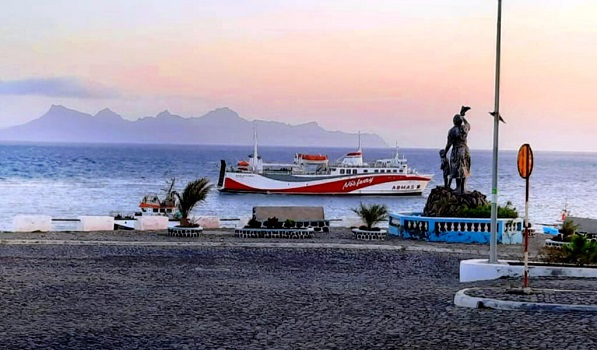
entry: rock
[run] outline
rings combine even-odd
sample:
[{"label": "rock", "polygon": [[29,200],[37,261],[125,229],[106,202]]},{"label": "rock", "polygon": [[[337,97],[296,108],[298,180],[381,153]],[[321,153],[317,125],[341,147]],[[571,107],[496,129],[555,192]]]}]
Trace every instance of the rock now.
[{"label": "rock", "polygon": [[476,190],[469,192],[461,193],[455,190],[441,186],[437,186],[436,188],[432,189],[428,197],[427,202],[424,208],[423,216],[432,217],[455,217],[460,209],[464,207],[473,208],[490,204],[485,195]]}]

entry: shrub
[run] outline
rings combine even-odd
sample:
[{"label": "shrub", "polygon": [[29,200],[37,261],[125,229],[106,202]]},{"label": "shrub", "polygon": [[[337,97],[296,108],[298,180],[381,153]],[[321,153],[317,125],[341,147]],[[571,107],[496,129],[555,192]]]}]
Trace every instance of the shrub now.
[{"label": "shrub", "polygon": [[253,218],[250,219],[247,224],[247,228],[252,228],[254,229],[261,228],[262,224],[261,221],[260,221],[253,217]]},{"label": "shrub", "polygon": [[361,202],[359,207],[351,209],[354,213],[356,213],[366,226],[366,230],[371,230],[376,223],[386,220],[388,216],[388,211],[386,205],[376,204],[366,205]]},{"label": "shrub", "polygon": [[[457,214],[458,217],[469,218],[491,218],[491,204],[487,204],[489,205],[484,205],[473,208],[466,207],[466,206],[460,209]],[[510,218],[514,219],[520,217],[515,207],[514,208],[512,204],[509,200],[506,205],[502,207],[498,205],[497,212],[497,218]]]},{"label": "shrub", "polygon": [[291,228],[295,227],[296,224],[294,220],[290,219],[286,219],[284,222],[284,228]]},{"label": "shrub", "polygon": [[597,242],[587,239],[584,235],[572,234],[569,243],[563,245],[561,248],[557,247],[544,247],[541,257],[543,261],[554,263],[571,263],[580,266],[587,264],[597,264]]},{"label": "shrub", "polygon": [[278,218],[276,217],[270,217],[264,222],[264,226],[269,229],[280,228],[282,227],[282,223],[280,223]]},{"label": "shrub", "polygon": [[565,242],[569,242],[571,241],[573,236],[577,233],[579,227],[580,226],[576,224],[570,219],[566,219],[563,223],[561,228],[557,231],[559,231],[559,233],[551,239],[555,241]]}]

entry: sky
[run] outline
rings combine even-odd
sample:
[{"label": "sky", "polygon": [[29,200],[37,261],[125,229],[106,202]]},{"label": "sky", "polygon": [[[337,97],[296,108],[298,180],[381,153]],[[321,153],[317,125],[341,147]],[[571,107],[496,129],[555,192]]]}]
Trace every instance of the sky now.
[{"label": "sky", "polygon": [[[468,143],[472,149],[492,149],[495,123],[488,113],[494,110],[496,66],[497,0],[300,0],[217,0],[86,0],[3,0],[0,13],[0,128],[24,124],[43,115],[53,103],[93,114],[106,107],[129,119],[153,116],[164,110],[186,117],[198,117],[218,107],[229,107],[245,119],[277,121],[294,125],[314,121],[325,129],[379,134],[389,144],[409,148],[443,148],[453,115],[465,104],[472,107],[466,116],[471,125]],[[506,123],[499,126],[499,148],[516,150],[526,142],[535,150],[597,152],[597,120],[594,115],[597,80],[597,26],[593,23],[597,10],[597,0],[503,0],[502,15],[499,109]]]}]

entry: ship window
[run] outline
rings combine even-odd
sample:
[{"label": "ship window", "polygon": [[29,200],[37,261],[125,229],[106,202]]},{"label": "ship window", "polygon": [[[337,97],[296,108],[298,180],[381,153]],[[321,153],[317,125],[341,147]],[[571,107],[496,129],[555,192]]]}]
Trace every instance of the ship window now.
[{"label": "ship window", "polygon": [[400,169],[399,172],[402,173],[403,173],[403,169]]},{"label": "ship window", "polygon": [[374,173],[378,173],[379,172],[376,168],[374,171]]},{"label": "ship window", "polygon": [[393,169],[393,173],[397,173],[397,170],[395,169]]},{"label": "ship window", "polygon": [[340,174],[345,174],[345,170],[344,169],[340,169]]},{"label": "ship window", "polygon": [[352,171],[353,174],[357,174],[357,169],[353,169],[353,173]]},{"label": "ship window", "polygon": [[364,173],[368,173],[368,169],[364,169],[363,171]]},{"label": "ship window", "polygon": [[156,213],[158,212],[158,209],[157,208],[153,208],[153,212]]}]

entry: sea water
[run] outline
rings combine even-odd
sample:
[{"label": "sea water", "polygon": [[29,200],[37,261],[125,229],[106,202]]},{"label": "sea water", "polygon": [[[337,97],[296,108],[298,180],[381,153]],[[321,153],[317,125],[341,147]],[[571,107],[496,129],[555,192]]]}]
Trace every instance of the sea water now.
[{"label": "sea water", "polygon": [[[248,159],[253,146],[151,145],[112,144],[0,144],[0,231],[11,231],[14,216],[20,214],[50,215],[54,218],[75,218],[82,215],[109,215],[113,213],[134,213],[143,195],[154,193],[162,195],[168,179],[176,178],[176,189],[181,190],[186,183],[199,177],[207,177],[216,185],[221,158],[235,165],[239,160]],[[438,149],[405,149],[399,150],[408,160],[410,166],[420,173],[430,173],[435,175],[422,196],[402,197],[374,196],[325,196],[242,194],[225,194],[212,190],[205,202],[197,206],[192,214],[211,216],[227,219],[250,217],[253,206],[323,206],[326,217],[332,220],[356,216],[351,210],[361,202],[386,204],[391,212],[422,211],[429,191],[443,182]],[[529,218],[534,223],[555,223],[565,206],[575,216],[597,218],[597,153],[535,152],[533,172],[530,179]],[[501,151],[499,155],[498,178],[498,204],[503,205],[509,201],[524,215],[525,191],[525,180],[519,177],[516,164],[517,151]],[[492,151],[472,149],[472,174],[467,184],[467,189],[481,191],[491,200],[492,176]],[[355,149],[299,147],[259,147],[259,155],[267,162],[292,162],[295,152],[327,154],[332,161]],[[364,149],[364,161],[393,157],[395,149]]]}]

